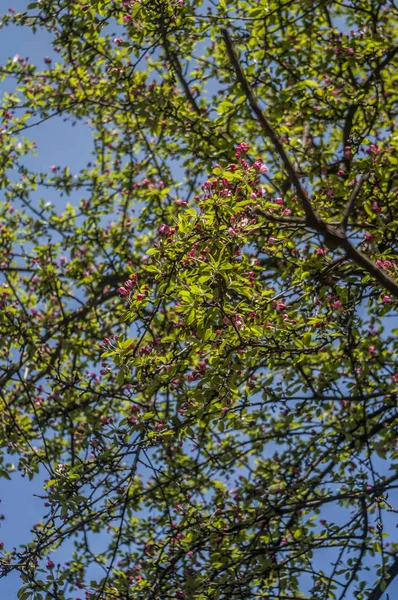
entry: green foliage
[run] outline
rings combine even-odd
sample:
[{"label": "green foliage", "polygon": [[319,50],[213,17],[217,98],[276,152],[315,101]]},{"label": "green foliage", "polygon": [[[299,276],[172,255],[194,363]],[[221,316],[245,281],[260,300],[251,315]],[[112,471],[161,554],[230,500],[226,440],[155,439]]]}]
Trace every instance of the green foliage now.
[{"label": "green foliage", "polygon": [[[7,12],[0,24],[51,34],[54,56],[39,67],[16,55],[1,68],[0,76],[10,92],[3,95],[0,108],[0,177],[3,201],[0,205],[0,400],[1,477],[45,478],[42,518],[23,547],[1,549],[1,575],[17,570],[22,578],[19,600],[111,599],[352,598],[378,600],[398,572],[394,540],[398,471],[397,439],[398,164],[397,109],[397,10],[392,0],[338,2],[220,0],[219,4],[168,0],[120,2],[43,0],[29,4],[25,13]],[[77,173],[65,164],[35,170],[35,128],[60,118],[75,126],[77,147],[80,135],[92,135],[92,157]],[[68,561],[58,559],[66,544]]]}]

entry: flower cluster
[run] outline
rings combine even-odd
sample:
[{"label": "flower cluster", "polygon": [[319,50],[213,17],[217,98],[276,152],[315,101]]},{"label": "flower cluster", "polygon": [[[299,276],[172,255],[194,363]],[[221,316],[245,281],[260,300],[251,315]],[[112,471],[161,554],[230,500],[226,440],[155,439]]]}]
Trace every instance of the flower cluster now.
[{"label": "flower cluster", "polygon": [[138,276],[134,274],[132,275],[131,275],[129,279],[124,282],[124,286],[118,288],[118,292],[121,297],[130,296],[133,287],[137,285],[138,277]]}]

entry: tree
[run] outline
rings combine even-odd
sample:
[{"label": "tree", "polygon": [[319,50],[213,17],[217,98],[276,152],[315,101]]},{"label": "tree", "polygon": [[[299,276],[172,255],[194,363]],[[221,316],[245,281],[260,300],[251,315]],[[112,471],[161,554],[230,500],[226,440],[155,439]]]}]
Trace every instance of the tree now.
[{"label": "tree", "polygon": [[[378,599],[398,574],[397,543],[388,538],[396,526],[398,471],[397,267],[398,213],[397,58],[398,10],[392,0],[350,0],[346,2],[222,0],[212,3],[166,0],[122,2],[45,0],[30,3],[25,13],[7,12],[1,23],[50,33],[56,58],[46,57],[44,68],[16,55],[0,69],[8,88],[1,105],[1,335],[1,475],[8,479],[13,469],[30,480],[45,477],[42,521],[33,527],[31,539],[20,549],[1,547],[1,574],[19,571],[22,581],[18,599],[229,599]],[[43,123],[60,117],[76,124],[76,144],[84,127],[92,133],[92,159],[76,176],[63,164],[38,173],[29,158],[36,150],[30,134]]]}]

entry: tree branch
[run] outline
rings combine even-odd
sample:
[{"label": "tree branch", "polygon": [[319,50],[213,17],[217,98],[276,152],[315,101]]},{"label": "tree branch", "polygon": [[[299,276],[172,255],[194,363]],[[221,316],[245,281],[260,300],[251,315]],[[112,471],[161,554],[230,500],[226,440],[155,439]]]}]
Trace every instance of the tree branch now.
[{"label": "tree branch", "polygon": [[398,574],[398,554],[395,558],[393,563],[391,564],[382,580],[377,584],[368,597],[368,600],[380,600],[384,593],[387,588]]},{"label": "tree branch", "polygon": [[[244,74],[231,38],[227,29],[220,27],[221,33],[224,39],[228,56],[238,81],[253,112],[256,116],[265,136],[270,139],[275,149],[279,155],[295,188],[306,216],[306,225],[324,236],[325,244],[332,249],[341,248],[345,250],[347,257],[374,277],[376,281],[398,299],[398,283],[351,244],[346,235],[344,227],[340,226],[336,228],[318,216],[306,191],[300,182],[298,174],[287,154],[279,138],[261,109]],[[350,197],[343,216],[343,221],[347,219],[360,188],[356,190],[357,185]]]},{"label": "tree branch", "polygon": [[349,217],[354,207],[356,199],[363,185],[369,178],[371,174],[362,174],[355,186],[344,209],[341,225],[345,230],[347,226]]},{"label": "tree branch", "polygon": [[242,69],[234,47],[228,31],[224,28],[220,29],[225,42],[229,59],[234,69],[236,76],[249,103],[261,126],[264,133],[272,142],[274,147],[281,158],[288,174],[300,198],[306,217],[308,226],[316,227],[320,219],[316,214],[306,191],[300,183],[298,174],[287,154],[275,131],[263,113],[255,98]]}]

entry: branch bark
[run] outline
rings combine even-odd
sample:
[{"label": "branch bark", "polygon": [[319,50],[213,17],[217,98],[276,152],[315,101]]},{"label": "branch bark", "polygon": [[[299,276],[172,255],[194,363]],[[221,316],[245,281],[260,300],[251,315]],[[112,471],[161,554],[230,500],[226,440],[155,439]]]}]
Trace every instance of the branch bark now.
[{"label": "branch bark", "polygon": [[314,226],[318,223],[319,218],[316,214],[306,191],[300,183],[298,174],[290,160],[279,138],[266,117],[263,113],[255,98],[250,86],[244,74],[228,31],[224,28],[220,29],[225,42],[229,59],[233,67],[238,80],[253,112],[256,116],[262,128],[265,135],[272,141],[273,145],[283,162],[286,170],[299,196],[306,216],[308,226]]},{"label": "branch bark", "polygon": [[[376,265],[359,250],[354,247],[348,239],[345,232],[344,226],[335,227],[321,218],[316,212],[306,191],[300,182],[299,176],[275,131],[261,109],[254,95],[242,68],[228,30],[221,26],[220,30],[226,46],[228,56],[238,81],[249,104],[260,125],[265,136],[270,139],[275,149],[279,155],[290,179],[295,188],[306,217],[306,226],[316,231],[324,237],[325,243],[330,249],[343,248],[348,258],[361,267],[394,296],[398,299],[398,283]],[[360,189],[359,185],[354,190],[348,202],[343,217],[343,224],[348,218],[347,211],[351,211],[352,206]]]},{"label": "branch bark", "polygon": [[394,560],[394,561],[387,570],[385,577],[380,581],[372,591],[368,597],[368,600],[380,600],[383,595],[385,591],[395,578],[398,574],[398,554]]}]

